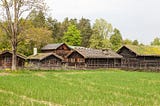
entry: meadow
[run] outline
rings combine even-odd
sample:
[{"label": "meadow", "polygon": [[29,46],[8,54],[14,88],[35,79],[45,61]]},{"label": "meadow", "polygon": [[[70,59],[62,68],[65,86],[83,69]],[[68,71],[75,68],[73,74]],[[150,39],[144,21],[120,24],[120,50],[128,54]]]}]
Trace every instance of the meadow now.
[{"label": "meadow", "polygon": [[142,72],[129,72],[121,70],[91,70],[85,71],[81,70],[73,71],[66,71],[60,70],[62,71],[26,71],[12,72],[8,72],[0,71],[0,102],[1,106],[130,106],[128,105],[135,106],[156,106],[160,105],[160,73]]}]

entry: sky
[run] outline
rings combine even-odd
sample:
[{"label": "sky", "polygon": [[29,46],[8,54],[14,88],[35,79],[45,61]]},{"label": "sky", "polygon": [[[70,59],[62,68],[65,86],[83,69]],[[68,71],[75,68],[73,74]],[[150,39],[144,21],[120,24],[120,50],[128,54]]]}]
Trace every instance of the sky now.
[{"label": "sky", "polygon": [[150,44],[151,40],[152,42],[155,37],[160,37],[160,0],[46,0],[47,5],[48,4],[49,8],[49,12],[51,16],[59,21],[63,21],[65,17],[74,18],[75,18],[79,19],[83,17],[89,19],[90,19],[92,24],[94,23],[95,19],[103,18],[104,19],[115,27],[119,29],[122,35],[123,39],[127,38],[133,40],[137,39],[140,42],[146,44]]}]

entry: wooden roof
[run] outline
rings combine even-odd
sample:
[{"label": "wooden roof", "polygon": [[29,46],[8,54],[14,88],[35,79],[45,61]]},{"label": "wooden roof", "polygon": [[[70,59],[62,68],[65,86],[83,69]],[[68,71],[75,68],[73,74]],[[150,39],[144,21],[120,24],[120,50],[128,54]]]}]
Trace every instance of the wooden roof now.
[{"label": "wooden roof", "polygon": [[[80,54],[85,58],[122,58],[122,56],[118,54],[117,53],[112,51],[113,50],[101,50],[97,49],[85,48],[75,48],[74,50]],[[72,54],[71,52],[67,57]]]},{"label": "wooden roof", "polygon": [[[0,51],[0,55],[7,53],[13,54],[12,53],[12,51],[8,50],[3,50],[5,51]],[[25,55],[18,53],[17,52],[17,56],[23,59],[26,59],[27,57]]]},{"label": "wooden roof", "polygon": [[43,47],[41,50],[55,50],[59,48],[60,46],[65,45],[69,48],[71,48],[64,43],[58,43],[56,44],[49,44]]},{"label": "wooden roof", "polygon": [[27,58],[27,59],[32,60],[42,60],[52,55],[53,55],[58,58],[62,60],[64,59],[62,57],[57,55],[53,53],[37,53],[36,55],[32,55]]},{"label": "wooden roof", "polygon": [[120,52],[123,47],[124,49],[124,47],[129,49],[129,50],[133,52],[137,55],[142,56],[160,56],[160,47],[158,46],[142,46],[128,45],[124,45],[126,46],[122,46],[117,52]]}]

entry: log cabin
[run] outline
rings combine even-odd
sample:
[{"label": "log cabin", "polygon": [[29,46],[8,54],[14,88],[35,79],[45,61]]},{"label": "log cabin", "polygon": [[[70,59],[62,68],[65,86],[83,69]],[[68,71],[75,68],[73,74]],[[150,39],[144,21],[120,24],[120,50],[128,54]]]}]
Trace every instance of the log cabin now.
[{"label": "log cabin", "polygon": [[75,47],[74,51],[67,55],[68,62],[68,66],[80,67],[91,68],[119,68],[121,66],[121,62],[122,56],[116,53],[111,50],[105,49],[107,50],[102,50],[87,48],[81,47],[79,48],[80,47],[76,48]]},{"label": "log cabin", "polygon": [[42,53],[54,53],[64,58],[65,58],[67,54],[68,54],[72,51],[72,47],[71,49],[67,44],[63,43],[58,43],[56,44],[49,44],[45,46],[41,49]]},{"label": "log cabin", "polygon": [[125,45],[121,47],[117,52],[119,54],[123,56],[122,64],[122,68],[135,69],[143,69],[160,70],[160,47],[156,46],[139,46],[129,45]]},{"label": "log cabin", "polygon": [[[5,69],[9,68],[9,70],[12,66],[12,52],[8,50],[6,50],[1,52],[0,53],[0,69]],[[26,58],[27,57],[21,54],[17,53],[17,68],[24,68]]]},{"label": "log cabin", "polygon": [[34,54],[28,57],[27,59],[29,64],[28,68],[33,69],[55,69],[61,67],[61,66],[63,62],[63,58],[60,56],[54,53],[36,53],[38,54]]}]

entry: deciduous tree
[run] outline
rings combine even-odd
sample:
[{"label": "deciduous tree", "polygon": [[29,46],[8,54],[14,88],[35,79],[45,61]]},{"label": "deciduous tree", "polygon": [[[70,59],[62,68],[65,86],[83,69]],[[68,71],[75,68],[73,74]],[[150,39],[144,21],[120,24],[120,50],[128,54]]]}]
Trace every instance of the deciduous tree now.
[{"label": "deciduous tree", "polygon": [[119,30],[115,28],[113,33],[110,38],[111,46],[112,44],[111,48],[116,51],[117,49],[121,47],[122,43],[122,38],[121,34]]},{"label": "deciduous tree", "polygon": [[153,45],[160,46],[160,38],[156,37],[156,39],[155,37],[152,43],[151,41],[151,45]]},{"label": "deciduous tree", "polygon": [[[0,25],[3,29],[4,31],[5,29],[6,34],[10,40],[12,49],[12,54],[13,52],[12,59],[12,70],[16,70],[16,60],[17,60],[16,58],[17,46],[20,40],[17,38],[21,38],[19,37],[18,37],[22,31],[20,27],[20,19],[23,17],[27,18],[28,15],[27,14],[34,9],[39,9],[43,10],[44,8],[44,1],[42,0],[0,0],[0,6],[1,18],[0,16],[1,22],[0,20]],[[3,22],[6,22],[6,25],[3,24]]]},{"label": "deciduous tree", "polygon": [[137,45],[135,46],[139,45],[139,44],[138,40],[134,40],[132,43],[132,45]]},{"label": "deciduous tree", "polygon": [[63,37],[63,41],[68,44],[74,46],[80,46],[81,42],[81,35],[80,30],[78,30],[76,26],[72,24],[70,24],[68,28],[67,32],[65,32]]},{"label": "deciduous tree", "polygon": [[93,26],[93,32],[90,39],[90,47],[93,48],[109,48],[111,45],[109,41],[110,34],[113,32],[112,27],[112,25],[103,19],[96,19],[96,20]]}]

